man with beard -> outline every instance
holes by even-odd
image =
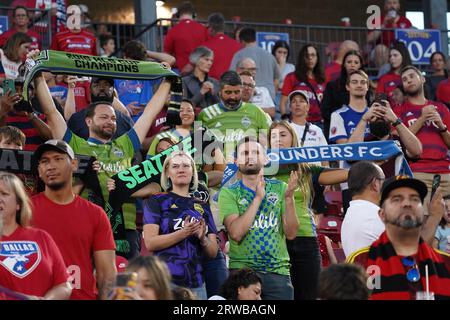
[[[219,140],[225,144],[225,155],[228,156],[232,153],[237,142],[241,140],[244,136],[259,136],[260,141],[265,144],[268,130],[271,124],[271,120],[262,109],[252,104],[248,103],[242,101],[242,81],[239,75],[234,71],[227,71],[221,77],[220,82],[219,103],[208,107],[201,111],[198,116],[198,120],[202,121],[202,125],[211,130]]]
[[[358,263],[365,267],[370,275],[373,282],[368,285],[373,286],[371,300],[415,300],[420,298],[419,292],[423,292],[428,286],[430,292],[434,293],[434,299],[450,299],[450,256],[431,247],[421,238],[421,230],[424,223],[424,200],[427,194],[427,187],[422,181],[405,176],[396,176],[386,181],[382,187],[379,215],[385,226],[385,232],[370,246],[356,252],[349,257],[348,262],[353,263]],[[440,211],[444,211],[441,191],[438,187],[436,194],[441,200],[436,204]]]
[[[369,110],[375,112],[366,112],[361,119],[356,127],[349,140],[353,142],[396,140],[408,158],[414,161],[419,158],[422,152],[422,144],[418,138],[409,130],[397,116],[392,109],[389,102],[387,100],[377,101],[375,100],[372,104]],[[395,162],[396,162],[396,158],[394,157],[380,163],[379,163],[386,177],[391,177],[397,174]],[[368,123],[370,132],[366,138],[364,133]],[[382,114],[382,117],[374,115],[376,114]],[[397,130],[391,130],[391,128],[395,128]]]
[[[98,174],[104,200],[108,200],[109,194],[107,186],[108,179],[117,173],[131,167],[131,162],[135,153],[140,151],[141,145],[151,124],[164,105],[170,90],[170,83],[166,80],[162,82],[159,88],[147,105],[143,114],[128,132],[115,139],[113,137],[117,129],[116,114],[114,109],[108,101],[98,101],[93,103],[87,108],[85,121],[89,129],[89,138],[86,140],[76,135],[68,128],[64,119],[56,110],[49,94],[48,88],[42,77],[38,76],[34,79],[38,97],[41,102],[43,111],[47,117],[54,138],[63,140],[69,143],[76,153],[97,157],[100,167]],[[130,245],[130,250],[124,258],[130,259],[138,255],[140,251],[140,236],[136,228],[136,208],[134,200],[130,200],[122,205],[127,239]],[[95,196],[92,190],[85,189],[82,193],[82,197],[95,202]]]
[[[115,104],[120,104],[126,110],[120,101],[114,97],[114,80],[107,78],[92,78],[90,86],[91,102],[94,103],[100,101],[106,101],[112,104],[116,112],[116,117],[117,129],[113,137],[113,138],[117,138],[129,131],[133,126],[133,122],[129,116],[119,111]],[[71,115],[67,122],[67,124],[70,130],[77,135],[87,140],[89,136],[89,130],[84,119],[86,114],[87,109],[83,109],[80,111],[76,112]]]
[[[77,169],[78,163],[71,147],[65,142],[61,140],[50,140],[39,146],[35,152],[35,156],[39,163],[38,168],[39,176],[45,184],[45,191],[36,195],[32,198],[33,208],[33,226],[47,231],[55,241],[60,250],[71,277],[73,289],[71,299],[93,300],[98,298],[106,299],[114,284],[116,274],[115,259],[115,244],[109,220],[103,209],[75,194],[72,188],[72,175]]]
[[[410,66],[406,66],[401,73],[402,82],[406,95],[406,101],[394,110],[400,119],[421,142],[423,146],[423,151],[420,157],[417,161],[411,161],[410,166],[416,178],[422,180],[427,185],[429,193],[431,190],[433,177],[436,173],[441,175],[441,184],[444,194],[450,194],[450,159],[447,152],[450,146],[450,133],[447,128],[450,124],[450,112],[444,104],[428,100],[424,97],[424,87],[425,79],[417,68]],[[425,203],[429,203],[429,197],[426,197]],[[424,214],[428,215],[426,209]]]
[[[236,161],[242,178],[231,185],[222,189],[219,196],[219,206],[220,216],[228,232],[230,244],[229,259],[229,269],[235,269],[250,268],[256,271],[262,279],[262,299],[293,300],[293,287],[291,282],[289,269],[290,265],[286,243],[286,239],[293,240],[296,236],[298,226],[293,195],[298,183],[298,176],[296,171],[292,172],[288,184],[275,179],[267,179],[263,177],[263,167],[266,161],[266,153],[262,145],[258,143],[254,137],[246,137],[238,142],[236,150],[237,157]]]

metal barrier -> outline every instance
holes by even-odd
[[[245,26],[252,27],[257,31],[264,32],[280,32],[287,33],[289,36],[291,51],[289,62],[295,64],[298,53],[303,45],[311,43],[317,46],[325,64],[332,61],[340,43],[345,40],[352,40],[358,43],[364,56],[367,71],[373,75],[384,62],[387,62],[387,55],[382,59],[375,59],[374,49],[377,43],[382,42],[385,33],[383,33],[376,43],[367,41],[367,37],[369,30],[363,27],[351,27],[308,25],[297,25],[226,21],[225,26],[225,33],[234,38],[235,31],[240,28]],[[173,19],[159,19],[150,25],[112,24],[106,24],[116,39],[117,48],[119,53],[121,46],[128,41],[133,39],[144,40],[151,31],[154,43],[152,43],[157,51],[162,51],[163,47],[164,37],[171,25],[175,24],[179,20]],[[442,30],[441,34],[448,34],[449,30]],[[392,31],[395,29],[381,29],[381,31]],[[421,69],[426,70],[428,66],[420,66]],[[206,23],[206,21],[199,20],[200,23]],[[448,43],[444,43],[443,46],[448,45]],[[447,52],[446,48],[442,51]]]
[[[50,47],[52,38],[52,34],[54,34],[55,30],[53,30],[52,21],[51,10],[27,9],[28,12],[33,14],[29,14],[30,22],[28,28],[36,32],[39,36],[39,41],[41,42],[42,48],[46,49]],[[0,6],[0,16],[7,16],[9,23],[9,28],[12,28],[12,13],[14,8],[10,7]]]
[[[257,31],[266,32],[283,32],[289,35],[291,51],[289,62],[295,64],[298,53],[303,45],[311,43],[318,47],[324,63],[333,61],[335,55],[340,42],[347,40],[352,40],[358,43],[365,58],[367,71],[374,75],[383,62],[387,62],[387,55],[382,59],[375,59],[374,51],[375,43],[368,42],[367,37],[369,31],[363,27],[351,27],[308,25],[297,25],[262,23],[225,21],[225,33],[234,38],[235,31],[240,28],[245,26],[252,27]],[[170,26],[174,25],[179,20],[173,19],[158,19],[149,25],[125,24],[114,24],[99,22],[91,22],[92,29],[97,30],[98,25],[106,25],[109,31],[115,39],[117,51],[119,53],[124,44],[129,41],[135,39],[141,40],[150,47],[158,51],[163,51],[163,46],[164,38]],[[41,13],[41,18],[37,21],[33,21],[31,25],[41,36],[42,43],[44,49],[49,48],[51,41],[52,29],[44,26],[51,26],[51,16],[48,10],[29,10]],[[13,8],[0,6],[0,15],[9,13]],[[440,34],[448,34],[449,30],[442,30]],[[391,31],[394,29],[382,29],[382,31]],[[199,20],[200,23],[206,23],[206,21]],[[423,70],[429,66],[421,66]],[[449,45],[447,41],[443,46]],[[382,40],[383,34],[378,42]],[[444,52],[449,51],[445,48]],[[440,37],[444,39],[448,37]]]

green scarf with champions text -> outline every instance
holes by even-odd
[[[170,70],[160,63],[112,58],[70,53],[60,51],[46,50],[40,52],[39,56],[33,59],[28,58],[25,63],[24,74],[24,84],[23,97],[25,101],[29,101],[28,90],[33,80],[40,72],[45,71],[51,72],[54,74],[62,74],[109,78],[116,79],[139,80],[152,80],[159,79],[164,77],[171,82],[171,98],[167,112],[166,123],[172,125],[182,124],[179,116],[179,112],[182,96],[182,87],[181,78],[174,72]],[[129,243],[126,239],[126,235],[121,204],[116,202],[111,204],[109,200],[103,198],[98,178],[94,179],[88,179],[84,185],[93,191],[99,205],[103,207],[109,218],[115,240],[117,253],[127,258],[130,251]]]

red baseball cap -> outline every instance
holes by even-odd
[[[116,255],[116,264],[117,272],[120,273],[126,272],[125,271],[128,264],[128,260],[121,256]]]

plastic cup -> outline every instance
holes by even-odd
[[[435,300],[434,293],[435,292],[428,292],[428,296],[426,291],[419,291],[417,292],[416,293],[416,300]]]

